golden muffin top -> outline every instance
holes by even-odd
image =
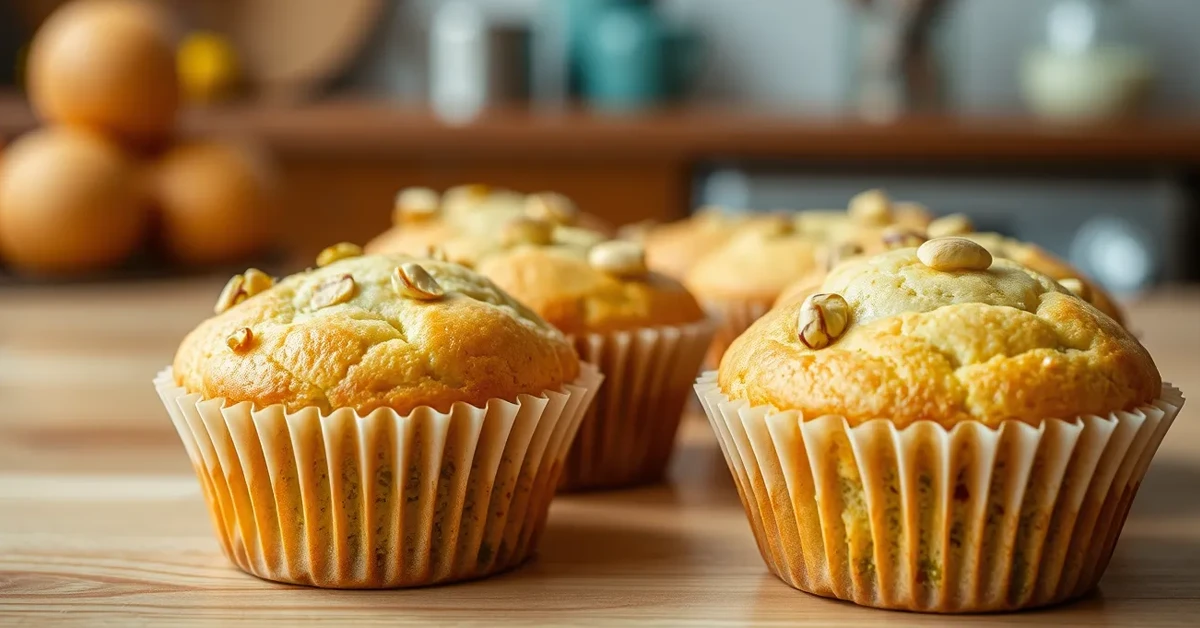
[[[696,301],[679,282],[647,269],[643,251],[640,244],[613,239],[588,248],[563,245],[522,245],[483,259],[477,268],[480,272],[566,334],[598,333],[656,326],[680,325],[704,320],[705,314]]]
[[[739,226],[745,222],[745,217],[728,213],[716,208],[701,209],[688,218],[647,228],[640,240],[644,247],[648,266],[656,271],[681,281],[699,258],[728,241]]]
[[[429,256],[431,252],[442,246],[447,242],[460,236],[460,230],[450,223],[437,219],[432,219],[423,223],[396,225],[373,238],[363,247],[368,254],[398,254],[422,257]]]
[[[822,267],[825,247],[820,240],[796,231],[786,221],[778,223],[773,230],[762,225],[744,228],[725,244],[700,258],[686,274],[684,283],[700,300],[744,300],[773,301],[787,285]]]
[[[796,212],[769,212],[735,213],[716,208],[701,209],[686,219],[642,229],[638,240],[645,245],[648,264],[652,269],[682,280],[699,260],[746,231],[760,229],[774,232],[782,222],[791,222],[790,228],[798,234],[829,244],[857,241],[890,225],[897,225],[914,230],[924,230],[933,217],[929,210],[917,203],[893,201],[883,190],[868,190],[852,197],[847,209],[807,210]]]
[[[443,194],[441,200],[441,214],[444,219],[457,224],[470,225],[479,215],[493,213],[505,216],[514,216],[523,213],[524,196],[514,191],[482,184],[467,184],[449,188]],[[405,194],[403,189],[400,194]]]
[[[832,243],[851,242],[856,243],[866,239],[877,238],[883,230],[892,227],[923,232],[932,219],[932,214],[922,205],[911,202],[892,202],[883,191],[870,190],[856,196],[852,201],[848,210],[804,210],[797,212],[795,218],[796,230],[807,235]]]
[[[1068,263],[1036,245],[993,233],[976,233],[968,218],[960,214],[952,214],[933,221],[929,228],[930,233],[897,224],[870,232],[859,232],[854,239],[843,240],[840,245],[830,245],[826,268],[856,257],[874,255],[885,251],[919,246],[930,237],[959,236],[972,240],[987,249],[992,256],[1012,260],[1059,282],[1069,290],[1090,303],[1119,323],[1123,323],[1124,317],[1115,300],[1098,285]],[[789,284],[779,295],[775,303],[776,307],[805,298],[817,290],[826,275],[820,269]]]
[[[995,256],[1013,260],[1055,280],[1118,322],[1123,323],[1124,317],[1114,298],[1101,287],[1072,265],[1035,244],[1025,242],[995,233],[968,233],[963,236],[980,244],[986,248]]]
[[[339,245],[322,252],[321,267],[288,277],[276,283],[256,269],[234,277],[220,296],[215,315],[189,334],[178,349],[173,366],[176,382],[188,391],[234,403],[249,401],[260,407],[281,403],[292,411],[313,405],[324,412],[348,406],[363,414],[384,406],[404,414],[424,404],[445,412],[457,401],[479,406],[494,397],[512,401],[520,394],[537,394],[573,381],[579,373],[579,360],[562,334],[482,276],[455,264],[403,256],[358,256],[354,245]]]
[[[732,344],[719,366],[719,385],[728,396],[803,412],[806,419],[831,414],[845,416],[852,425],[883,417],[902,427],[918,420],[931,420],[946,426],[971,419],[993,426],[1009,418],[1035,424],[1045,418],[1063,418],[1128,409],[1155,399],[1161,392],[1161,378],[1149,354],[1124,328],[1049,278],[1006,259],[995,259],[981,246],[961,238],[939,238],[914,249],[900,249],[844,263],[833,270],[815,295],[770,311]]]
[[[373,254],[437,255],[457,263],[472,266],[482,258],[534,236],[529,235],[529,229],[545,229],[550,241],[588,246],[606,238],[600,231],[607,229],[602,220],[580,211],[569,198],[551,191],[526,195],[478,184],[454,187],[441,194],[427,188],[406,188],[397,194],[393,216],[394,226],[369,242],[364,249]],[[530,222],[539,223],[545,227],[527,226]]]

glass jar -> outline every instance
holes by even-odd
[[[599,109],[610,111],[628,111],[653,106],[664,96],[664,45],[666,26],[653,3],[647,0],[612,0],[594,14],[584,49],[583,72],[585,94],[590,104]]]

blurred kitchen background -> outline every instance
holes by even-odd
[[[1042,243],[1120,293],[1134,293],[1160,282],[1200,278],[1196,192],[1200,162],[1200,3],[1195,0],[434,0],[161,0],[175,23],[184,111],[169,141],[128,148],[134,159],[154,163],[189,138],[233,138],[271,165],[282,231],[224,257],[309,256],[335,240],[364,241],[388,227],[393,195],[402,187],[482,182],[529,192],[550,188],[572,197],[582,209],[617,224],[678,218],[705,204],[748,210],[840,208],[859,190],[883,186],[895,198],[919,200],[937,213],[967,212],[979,227]],[[40,124],[26,100],[24,62],[32,35],[60,2],[14,0],[0,5],[0,136],[8,142]],[[149,244],[122,267],[183,270],[246,262],[214,255],[174,255],[172,242]],[[217,209],[209,227],[237,231],[238,215]],[[200,173],[188,185],[220,187],[221,175]]]

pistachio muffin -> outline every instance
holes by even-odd
[[[573,249],[582,254],[595,245],[607,239],[604,235],[584,228],[553,223],[545,219],[521,215],[496,223],[489,234],[462,234],[444,241],[435,251],[450,260],[473,268],[483,259],[520,246],[556,246],[565,249]]]
[[[428,188],[406,188],[397,194],[393,214],[393,227],[368,243],[366,249],[369,253],[400,254],[425,256],[441,248],[450,261],[470,265],[492,250],[502,246],[508,225],[527,220],[548,224],[556,240],[575,243],[595,232],[593,241],[599,241],[612,229],[599,218],[583,212],[566,196],[552,192],[541,192],[527,195],[479,184],[452,187],[442,195]]]
[[[582,211],[570,197],[550,190],[525,194],[480,184],[471,184],[452,188],[446,191],[443,206],[446,219],[476,232],[482,232],[488,229],[488,218],[500,222],[520,216],[546,221],[556,225],[577,227],[611,236],[613,229],[607,222],[595,215]],[[480,216],[485,216],[481,223]]]
[[[795,230],[791,220],[780,219],[770,228],[761,225],[757,228],[743,230],[727,243],[701,258],[686,274],[684,283],[719,325],[709,354],[708,363],[715,366],[730,343],[770,308],[782,290],[795,281],[823,268],[826,247],[820,240]]]
[[[525,244],[488,257],[477,266],[479,271],[570,337],[582,359],[597,366],[607,379],[583,422],[567,461],[561,486],[566,490],[613,488],[660,481],[670,458],[682,410],[712,334],[712,326],[697,302],[678,281],[648,270],[640,244],[613,240],[586,249],[574,246]]]
[[[881,241],[889,241],[925,230],[933,216],[923,205],[911,202],[894,202],[883,190],[871,189],[854,196],[845,210],[802,210],[791,215],[775,213],[762,214],[736,229],[727,229],[726,243],[698,259],[684,276],[684,282],[724,324],[719,328],[707,363],[715,367],[729,343],[781,298],[782,294],[820,283],[826,271],[840,260],[863,254]]]
[[[691,268],[707,255],[744,233],[758,231],[769,233],[780,231],[780,224],[791,223],[782,228],[819,240],[833,242],[851,238],[864,228],[858,220],[854,219],[844,210],[807,210],[793,213],[786,211],[735,213],[715,207],[708,207],[699,210],[689,218],[660,225],[636,225],[630,231],[633,235],[627,238],[642,243],[645,248],[648,265],[651,269],[683,281]],[[904,204],[906,209],[893,215],[904,215],[906,220],[918,220],[913,210],[920,209],[914,204]]]
[[[924,231],[934,218],[932,213],[922,204],[909,201],[894,201],[884,189],[871,189],[860,193],[851,198],[847,208],[847,216],[854,223],[863,227],[884,227],[890,225],[897,225],[905,228]]]
[[[718,436],[769,569],[790,585],[809,592],[878,607],[941,612],[984,612],[1036,607],[1076,598],[1094,587],[1102,574],[1149,461],[1184,400],[1177,390],[1163,383],[1150,355],[1123,327],[1051,279],[1012,261],[993,258],[984,247],[964,238],[938,238],[922,245],[846,262],[831,272],[816,294],[771,311],[731,345],[718,370],[701,376],[696,389]]]
[[[232,278],[219,298],[215,316],[201,323],[180,345],[173,364],[155,382],[196,469],[225,552],[241,569],[265,579],[327,587],[366,588],[413,586],[479,577],[515,566],[532,554],[571,441],[601,378],[591,365],[582,365],[565,336],[486,279],[456,264],[403,256],[361,256],[358,247],[344,243],[322,252],[316,268],[278,281],[254,269]]]
[[[833,244],[847,242],[856,243],[866,239],[876,239],[881,231],[891,226],[924,233],[933,218],[932,213],[921,204],[913,202],[894,202],[884,190],[872,189],[855,195],[850,201],[846,210],[803,210],[796,214],[796,230],[809,236]]]
[[[636,240],[644,247],[647,264],[654,271],[681,281],[693,265],[703,256],[727,242],[736,230],[747,221],[745,216],[727,212],[719,208],[709,207],[699,210],[687,218],[659,225],[650,226],[642,230]]]
[[[560,229],[577,230],[609,237],[616,233],[611,224],[598,216],[581,210],[571,198],[556,192],[544,191],[527,195],[523,202],[523,216],[549,222]]]
[[[424,257],[447,241],[460,235],[462,231],[456,221],[448,220],[442,209],[443,197],[434,190],[422,187],[411,187],[400,190],[395,197],[392,213],[392,227],[374,238],[364,247],[366,252],[372,254],[399,254]],[[452,195],[448,191],[447,196],[451,198],[466,196],[466,192],[461,190]],[[458,200],[459,205],[465,201]]]
[[[858,194],[850,200],[847,210],[811,210],[798,212],[796,219],[796,230],[826,244],[828,256],[825,265],[827,269],[842,259],[859,255],[876,253],[896,247],[897,241],[908,238],[913,234],[921,235],[920,241],[924,241],[927,229],[934,219],[932,213],[921,204],[913,202],[895,202],[883,190],[873,189]]]
[[[916,226],[916,222],[905,223],[890,222],[882,226],[853,226],[851,222],[839,230],[827,229],[816,235],[827,244],[820,264],[782,289],[774,301],[773,308],[801,300],[816,292],[831,271],[842,263],[851,260],[876,255],[883,252],[903,248],[918,247],[929,239],[923,229]]]
[[[572,335],[633,329],[648,326],[673,326],[694,323],[706,318],[695,299],[679,282],[647,269],[641,249],[637,244],[619,241],[608,241],[592,250],[566,245],[529,243],[486,258],[479,264],[478,271],[564,333]]]
[[[445,191],[441,207],[445,219],[455,224],[468,225],[481,214],[493,213],[510,216],[522,214],[524,196],[511,190],[478,183],[450,187]]]

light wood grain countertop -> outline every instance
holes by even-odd
[[[483,625],[744,625],[915,626],[919,625],[1200,626],[1200,425],[1194,407],[1186,407],[1167,437],[1147,477],[1100,590],[1081,602],[1041,611],[1008,615],[944,617],[869,610],[796,592],[769,574],[758,554],[728,472],[706,423],[697,413],[687,417],[669,484],[638,490],[557,498],[538,558],[515,571],[475,583],[401,591],[328,591],[265,583],[235,569],[220,552],[184,451],[149,381],[168,362],[180,337],[209,311],[222,279],[46,288],[0,287],[0,625],[226,625],[267,623],[288,626],[324,620],[336,625],[372,625],[477,623]],[[1131,305],[1132,325],[1154,355],[1165,378],[1194,396],[1200,392],[1200,291],[1163,291]]]

